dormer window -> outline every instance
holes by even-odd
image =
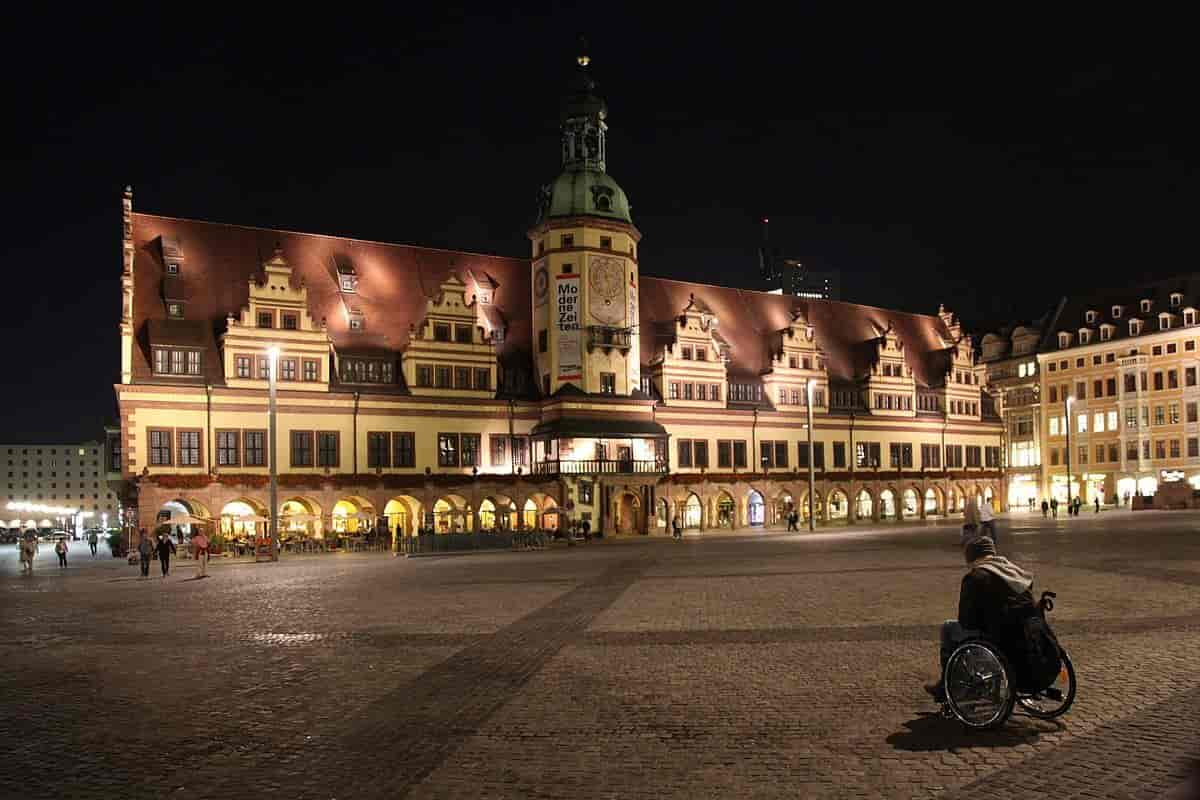
[[[1122,315],[1123,311],[1123,307],[1119,305],[1114,305],[1111,310],[1111,314],[1112,318],[1116,319],[1120,319]]]
[[[167,309],[168,317],[178,319],[182,319],[184,315],[182,303],[173,302],[167,304]]]
[[[1129,320],[1129,335],[1134,336],[1141,334],[1142,324],[1140,320]]]
[[[1152,302],[1150,299],[1142,299],[1140,302],[1140,308],[1143,313],[1149,312],[1151,310]]]
[[[1170,296],[1170,307],[1180,307],[1182,304],[1182,293],[1172,293]]]
[[[1159,324],[1160,330],[1167,330],[1171,328],[1171,315],[1164,313],[1159,315]]]
[[[1184,325],[1191,326],[1196,324],[1196,311],[1193,309],[1184,310]]]
[[[1086,322],[1089,324],[1094,324],[1098,317],[1098,312],[1093,310],[1089,310],[1086,314]]]
[[[167,263],[166,272],[170,275],[179,275],[179,263],[173,261]]]
[[[1089,343],[1091,331],[1087,329],[1080,329],[1079,334],[1079,342],[1081,345]]]
[[[352,264],[340,261],[336,263],[336,270],[338,277],[338,283],[340,291],[344,293],[356,293],[358,280],[356,272]]]
[[[361,313],[355,312],[350,315],[348,320],[349,330],[354,331],[363,331],[365,324],[364,318]]]
[[[1100,328],[1100,341],[1107,341],[1111,339],[1114,328],[1110,325],[1105,325]]]
[[[356,278],[352,275],[342,275],[340,279],[340,288],[343,293],[356,293]]]
[[[1066,348],[1070,346],[1071,335],[1066,332],[1060,332],[1058,335],[1058,342],[1060,349]]]

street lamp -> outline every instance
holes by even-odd
[[[1067,478],[1066,486],[1067,492],[1067,503],[1068,509],[1072,506],[1071,473],[1071,450],[1070,433],[1072,420],[1071,409],[1074,397],[1068,395],[1065,400],[1066,420],[1066,450],[1065,459]]]
[[[814,434],[813,410],[814,382],[810,377],[806,382],[807,423],[808,433],[808,468],[809,478],[808,501],[808,525],[810,532],[815,531],[815,456],[813,444]]]
[[[268,350],[269,373],[268,424],[268,443],[270,522],[270,530],[272,560],[277,560],[279,549],[278,521],[277,484],[277,454],[276,401],[277,373],[279,347],[272,345]]]

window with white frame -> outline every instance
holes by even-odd
[[[1111,314],[1112,318],[1117,319],[1121,318],[1123,311],[1123,307],[1119,305],[1114,305],[1111,309]]]
[[[1129,335],[1134,336],[1139,335],[1141,331],[1141,320],[1129,320]]]
[[[1100,341],[1107,341],[1111,339],[1113,330],[1113,327],[1109,325],[1105,325],[1100,328]]]
[[[1089,343],[1091,334],[1090,330],[1084,329],[1079,330],[1079,344],[1085,344]]]
[[[1140,308],[1143,313],[1150,311],[1152,305],[1152,301],[1148,299],[1144,299],[1140,301]]]
[[[1163,313],[1159,315],[1159,324],[1160,330],[1167,330],[1171,328],[1171,315]]]
[[[1181,306],[1182,302],[1182,293],[1172,293],[1170,296],[1170,307],[1177,307]]]
[[[1070,346],[1070,334],[1066,332],[1060,332],[1058,336],[1059,346],[1061,348],[1065,348]]]
[[[1093,323],[1098,319],[1098,312],[1093,310],[1089,310],[1086,314],[1086,321],[1089,325]]]

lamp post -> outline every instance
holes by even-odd
[[[279,351],[278,346],[271,346],[268,350],[269,374],[268,423],[268,453],[269,471],[270,533],[272,553],[272,560],[277,560],[279,549],[277,492],[277,445],[276,404],[277,370]]]
[[[806,382],[807,423],[808,433],[808,524],[810,532],[815,531],[815,455],[813,443],[814,438],[813,421],[813,400],[814,394],[813,381],[810,377]]]
[[[1071,417],[1071,407],[1073,400],[1073,396],[1067,396],[1065,400],[1066,422],[1066,456],[1065,460],[1067,476],[1067,481],[1066,485],[1067,491],[1067,503],[1069,509],[1072,503],[1071,478],[1071,449],[1070,432],[1072,420]]]

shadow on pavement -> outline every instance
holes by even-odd
[[[992,731],[976,731],[968,729],[956,720],[944,718],[939,712],[923,712],[915,719],[904,723],[905,731],[893,733],[885,741],[895,749],[916,752],[940,751],[971,747],[1011,747],[1036,741],[1040,735],[1060,730],[1061,726],[1056,723],[1037,723],[1028,719],[1015,717],[1002,727]]]

